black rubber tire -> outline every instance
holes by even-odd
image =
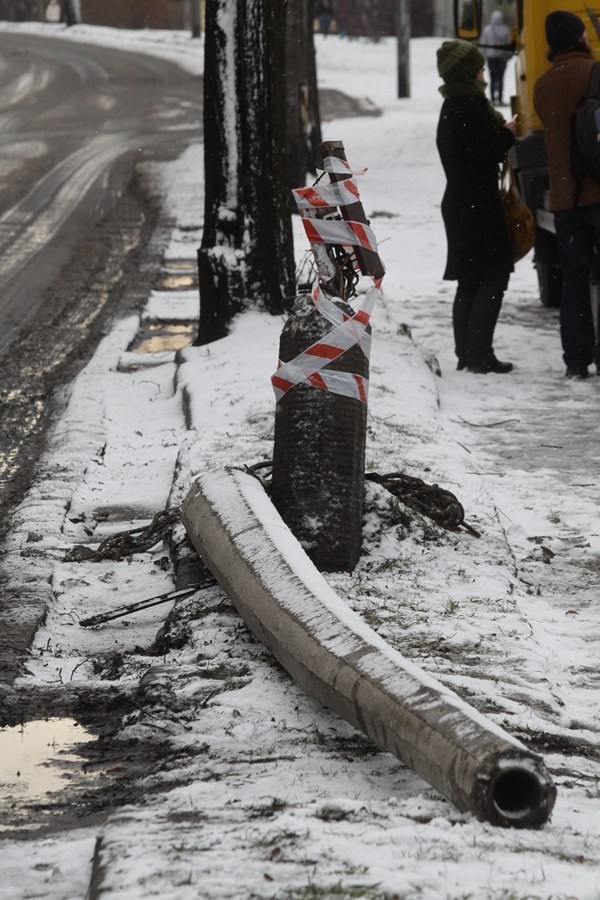
[[[554,234],[538,228],[536,234],[534,264],[537,272],[541,303],[546,308],[560,308],[562,281],[562,270],[559,262],[557,242]]]

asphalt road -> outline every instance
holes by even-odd
[[[7,522],[6,511],[23,495],[40,449],[57,387],[69,382],[91,353],[101,333],[103,321],[126,295],[132,300],[131,281],[142,292],[143,255],[154,234],[159,212],[137,174],[136,162],[178,155],[189,142],[200,139],[202,80],[159,58],[56,39],[10,33],[0,35],[0,508],[2,524]]]

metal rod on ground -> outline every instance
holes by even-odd
[[[181,599],[190,596],[203,586],[208,582],[201,582],[179,590],[164,593],[148,599],[117,607],[107,613],[99,614],[83,620],[79,622],[80,626],[87,627],[98,625],[113,619],[126,616],[137,611],[174,600]],[[214,581],[211,576],[210,582]]]
[[[258,480],[240,471],[229,469],[208,473],[195,481],[182,505],[182,517],[190,539],[256,637],[260,640],[302,688],[408,766],[462,810],[495,825],[532,828],[545,824],[553,809],[556,790],[543,759],[391,647],[339,598],[311,563],[274,509]]]

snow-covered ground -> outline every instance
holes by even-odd
[[[425,520],[408,520],[371,485],[367,491],[364,552],[354,573],[327,576],[338,594],[394,647],[546,758],[559,791],[553,818],[541,831],[498,829],[459,812],[409,770],[301,692],[250,634],[218,588],[210,588],[180,606],[189,639],[161,657],[145,655],[167,611],[163,605],[94,630],[79,627],[80,619],[171,588],[173,576],[160,565],[164,547],[123,562],[64,562],[65,550],[147,522],[154,512],[182,499],[196,473],[271,457],[275,403],[270,385],[283,320],[252,311],[240,316],[226,340],[144,360],[159,365],[135,367],[129,346],[140,326],[137,318],[118,322],[72,387],[66,412],[56,428],[36,486],[16,516],[7,564],[18,578],[53,586],[47,621],[38,633],[19,687],[60,684],[143,690],[147,702],[123,723],[123,735],[149,743],[169,742],[186,762],[148,777],[145,803],[114,809],[103,824],[39,839],[1,841],[0,897],[82,898],[89,886],[95,845],[102,868],[96,896],[184,898],[492,898],[505,900],[600,897],[599,731],[597,642],[600,636],[597,451],[600,378],[577,384],[564,379],[556,311],[541,308],[530,257],[516,266],[497,329],[496,353],[516,363],[510,376],[478,376],[456,371],[450,322],[453,285],[441,281],[446,247],[439,209],[444,184],[434,139],[440,101],[435,66],[436,38],[411,42],[411,99],[395,98],[395,43],[317,37],[320,84],[374,101],[384,115],[327,122],[323,138],[343,140],[351,165],[369,167],[360,189],[387,268],[382,299],[374,312],[367,466],[373,472],[403,471],[455,492],[481,537],[444,531]],[[201,147],[193,146],[175,163],[148,168],[176,222],[164,269],[194,260],[202,225]],[[115,32],[76,27],[67,36],[179,57],[195,71],[201,70],[202,45],[183,34]],[[196,292],[164,290],[149,297],[146,317],[187,320],[197,314]],[[307,249],[299,223],[295,222],[298,261]],[[44,26],[50,37],[65,30]]]

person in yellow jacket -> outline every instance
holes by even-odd
[[[596,338],[590,292],[590,276],[595,246],[600,246],[600,183],[584,176],[581,185],[576,184],[571,164],[571,139],[572,117],[578,102],[586,93],[594,60],[591,53],[583,21],[572,12],[552,11],[545,19],[545,31],[551,65],[535,82],[533,96],[534,106],[543,126],[548,165],[550,196],[550,208],[553,212],[563,278],[560,314],[561,339],[567,378],[583,379],[588,377],[590,364],[600,365],[600,355]]]

